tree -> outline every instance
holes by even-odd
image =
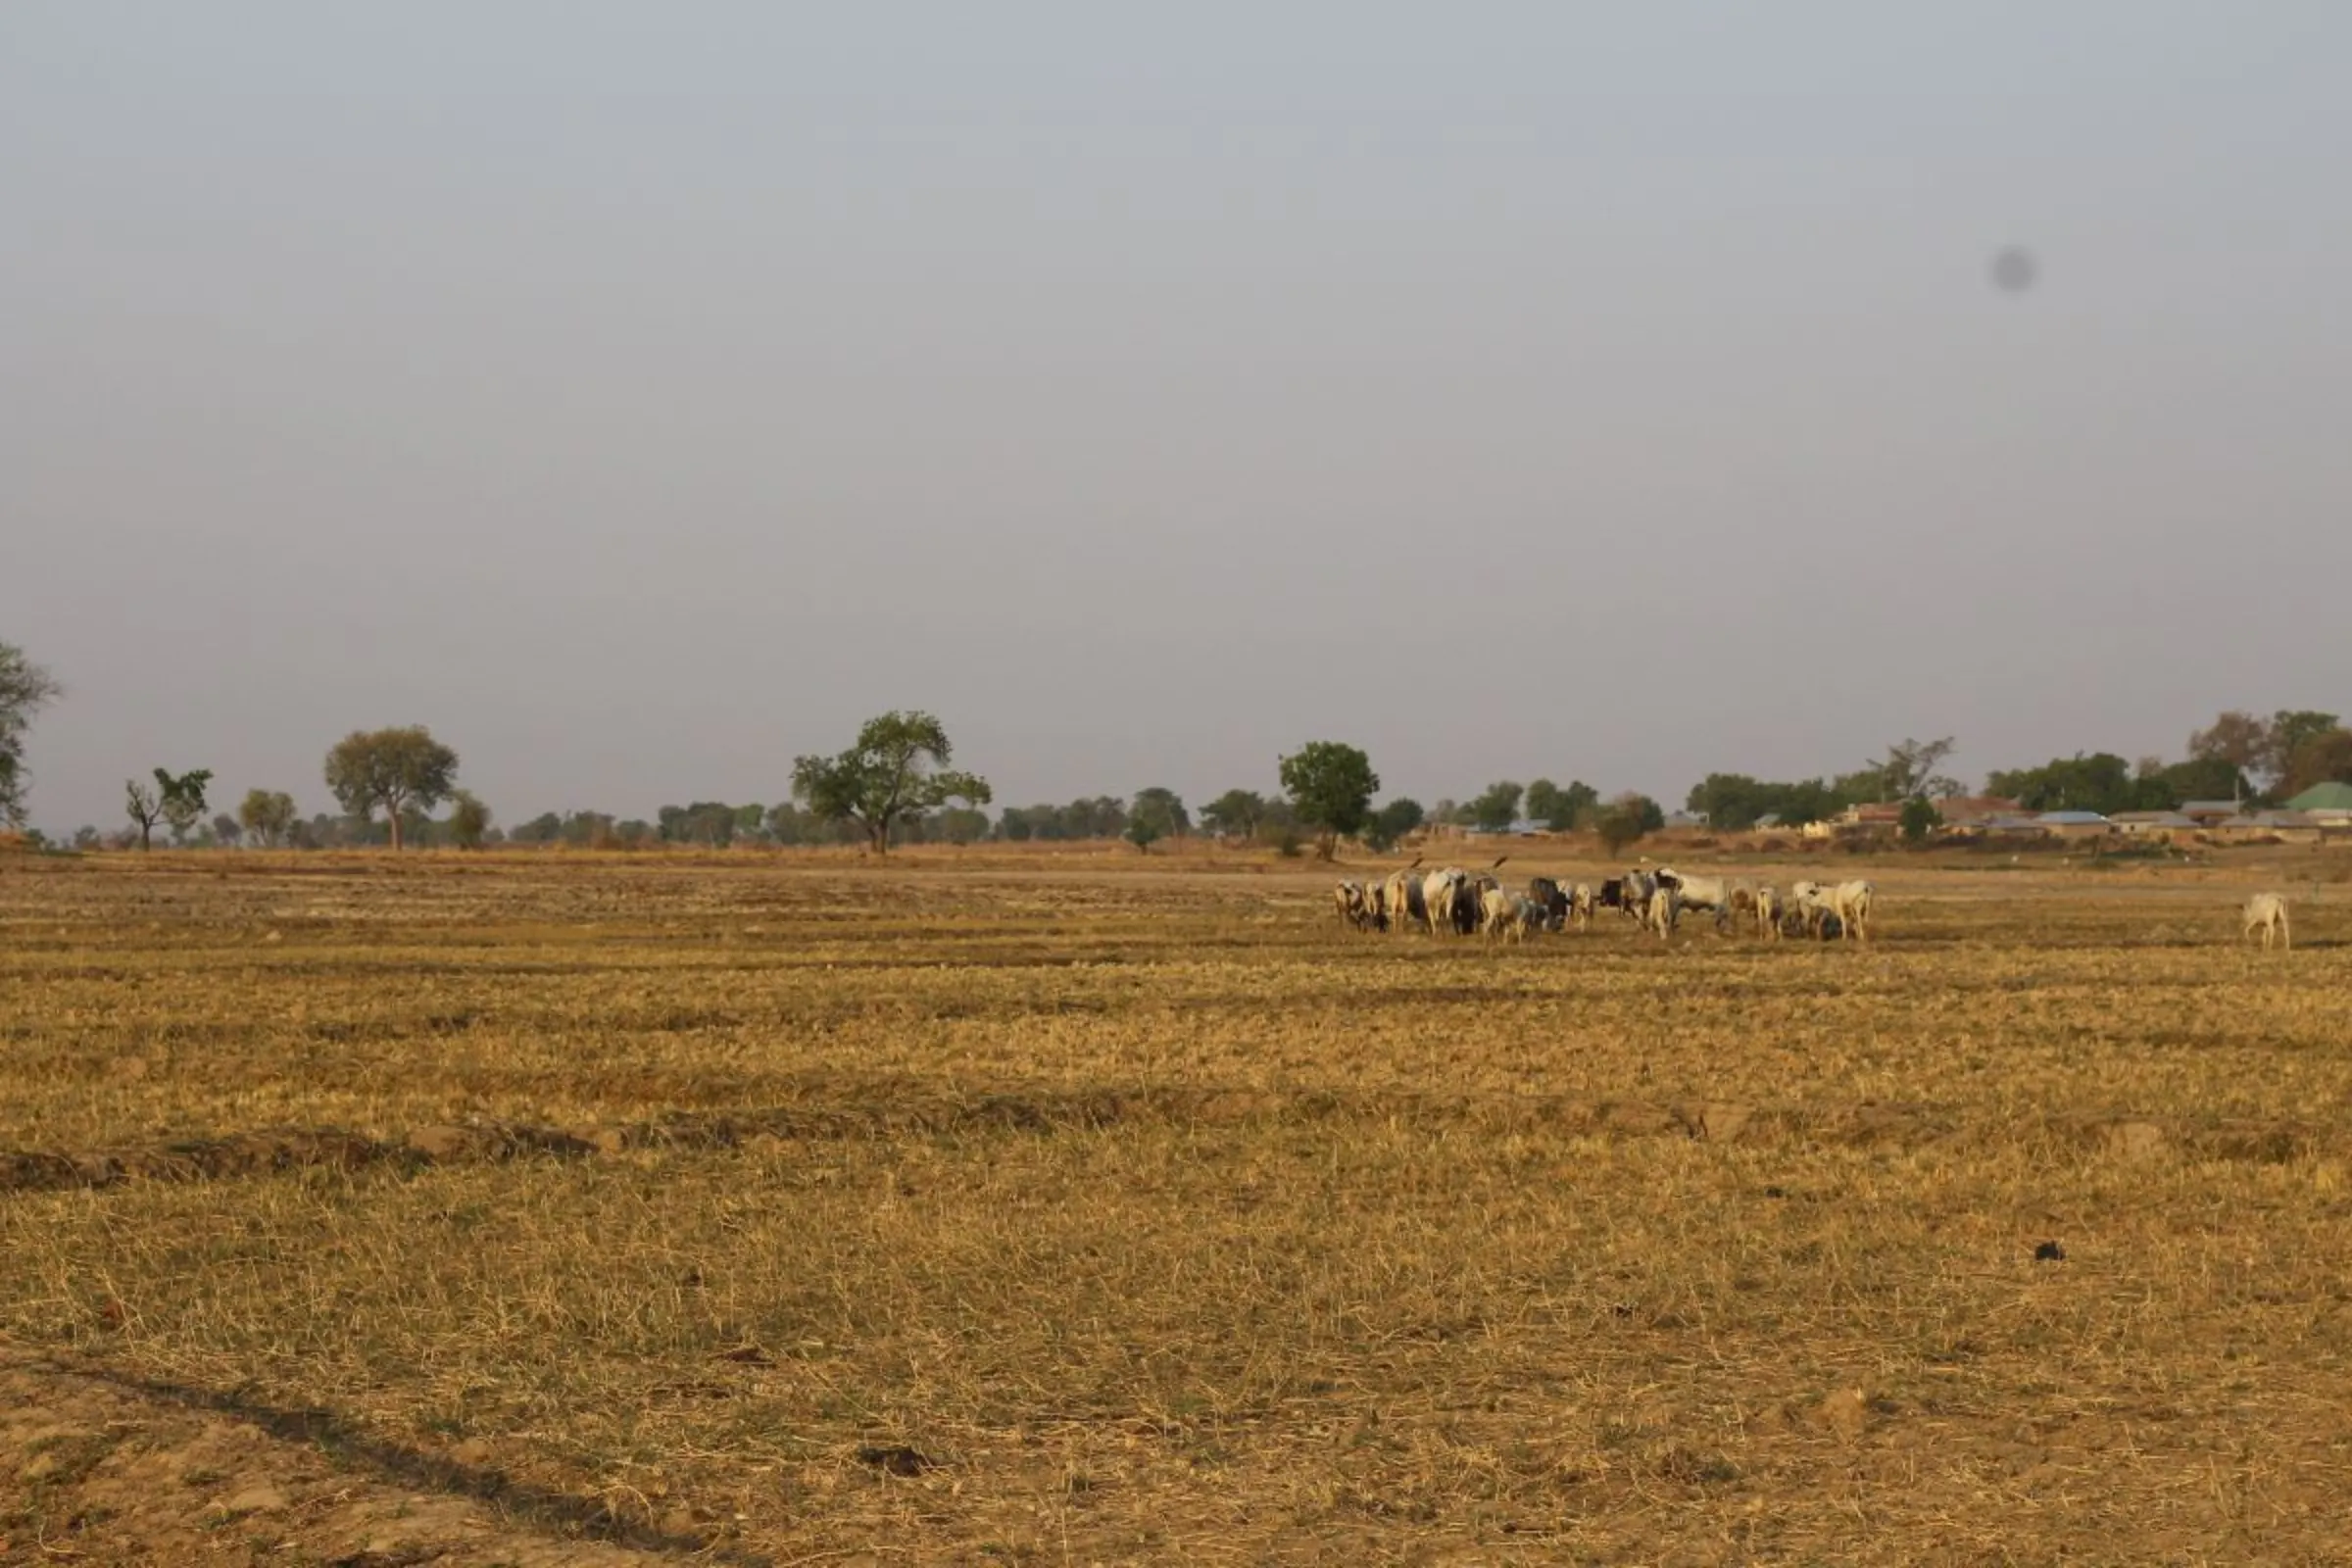
[[[2220,755],[2194,757],[2180,762],[2140,769],[2138,809],[2173,810],[2188,801],[2240,800],[2255,793],[2238,764]]]
[[[2017,800],[2024,808],[2036,811],[2063,809],[2091,811],[2106,814],[2134,808],[2142,796],[2124,758],[2114,754],[2099,753],[2053,760],[2040,767],[1994,772],[1987,778],[1988,793]]]
[[[1916,845],[1925,843],[1943,820],[1940,812],[1929,799],[1919,794],[1906,799],[1901,808],[1900,823],[1901,837],[1908,843]]]
[[[378,808],[384,812],[394,852],[402,848],[404,815],[412,808],[428,810],[451,796],[460,760],[453,749],[434,740],[426,727],[419,725],[352,733],[328,752],[323,770],[325,783],[343,808],[362,823],[370,822]]]
[[[152,829],[163,820],[162,801],[157,789],[134,779],[125,781],[125,809],[138,833],[138,847],[143,851],[151,850]]]
[[[657,811],[661,838],[666,842],[710,848],[724,848],[731,844],[743,816],[738,808],[716,802],[697,802],[685,807],[663,806]],[[760,808],[743,808],[758,813]]]
[[[1182,840],[1191,829],[1191,819],[1180,797],[1165,787],[1151,787],[1136,793],[1129,813],[1131,828],[1134,821],[1149,818],[1156,837]]]
[[[1424,814],[1421,806],[1410,798],[1398,797],[1370,814],[1360,834],[1363,844],[1374,853],[1385,854],[1404,837],[1422,825]]]
[[[2304,738],[2295,748],[2279,786],[2281,797],[2291,797],[2322,783],[2332,782],[2352,783],[2352,731],[2339,726]]]
[[[963,846],[979,842],[988,837],[992,825],[986,811],[975,808],[948,807],[934,814],[930,822],[940,840],[956,846]]]
[[[1582,781],[1572,780],[1564,789],[1547,779],[1538,779],[1526,787],[1523,808],[1527,816],[1553,832],[1572,831],[1584,814],[1599,803],[1598,791]]]
[[[858,824],[875,855],[887,854],[892,827],[908,813],[921,814],[955,800],[973,807],[991,804],[993,797],[987,782],[976,775],[949,770],[953,748],[941,721],[926,712],[893,710],[865,722],[852,748],[833,759],[806,755],[795,760],[793,774],[793,797],[822,818]]]
[[[2278,710],[2270,720],[2262,767],[2271,780],[2274,793],[2282,796],[2297,792],[2289,784],[2298,752],[2308,743],[2341,727],[2337,714],[2313,710]]]
[[[1136,846],[1141,853],[1148,854],[1151,844],[1159,840],[1163,835],[1154,817],[1139,813],[1130,816],[1123,838]]]
[[[238,808],[238,819],[246,834],[260,847],[277,847],[287,842],[297,819],[295,805],[289,794],[251,789]]]
[[[1520,804],[1524,791],[1519,783],[1507,781],[1493,783],[1468,805],[1474,825],[1491,832],[1506,832],[1518,819]]]
[[[1233,788],[1203,807],[1200,814],[1202,826],[1222,838],[1247,840],[1253,837],[1266,809],[1266,800],[1255,792]]]
[[[1663,823],[1662,813],[1654,802],[1640,794],[1629,792],[1618,797],[1594,816],[1594,827],[1606,852],[1612,857]]]
[[[1711,773],[1701,782],[1692,786],[1686,797],[1685,809],[1704,816],[1712,828],[1728,832],[1741,832],[1753,827],[1759,818],[1774,808],[1769,803],[1772,787],[1746,775]]]
[[[491,825],[492,814],[486,805],[468,791],[458,789],[451,796],[452,808],[448,823],[448,831],[452,843],[462,850],[474,850],[480,848]]]
[[[549,810],[515,826],[509,834],[511,843],[525,845],[540,845],[561,842],[563,830],[563,816],[559,813]]]
[[[236,847],[241,843],[244,832],[243,826],[235,816],[222,812],[214,817],[211,825],[216,841],[232,848]]]
[[[45,668],[31,662],[18,647],[0,641],[0,827],[19,827],[24,821],[29,775],[24,764],[24,739],[34,715],[47,704],[63,694],[63,688]]]
[[[1370,802],[1380,785],[1364,751],[1343,743],[1319,741],[1306,744],[1298,754],[1280,759],[1280,780],[1301,823],[1316,832],[1319,858],[1334,859],[1338,838],[1359,832],[1368,814]]]
[[[2188,758],[2197,760],[2216,760],[2229,764],[2234,772],[2264,769],[2271,751],[2271,725],[2263,718],[2242,710],[2226,710],[2219,714],[2211,727],[2191,733],[2187,745]]]
[[[175,778],[160,766],[154,770],[159,792],[159,803],[162,815],[171,828],[175,845],[184,844],[189,833],[201,819],[207,808],[206,793],[212,774],[209,769],[194,769]]]
[[[1955,749],[1955,740],[1949,736],[1925,742],[1909,738],[1888,747],[1886,756],[1876,767],[1883,780],[1883,800],[1905,800],[1916,796],[1948,797],[1965,793],[1959,782],[1935,771]]]

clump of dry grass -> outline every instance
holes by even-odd
[[[402,1149],[428,1126],[628,1130],[549,1152],[454,1140],[443,1156],[195,1172],[204,1179],[0,1193],[0,1327],[138,1377],[227,1391],[261,1405],[320,1403],[390,1445],[488,1461],[519,1479],[763,1554],[894,1550],[924,1560],[1295,1556],[1985,1558],[2058,1551],[2268,1560],[2328,1553],[2345,1482],[2346,1066],[2337,1003],[2352,965],[2323,905],[2290,963],[2236,951],[2231,892],[2210,880],[1879,873],[1886,937],[1868,951],[1598,932],[1516,950],[1341,934],[1311,874],[815,867],[576,858],[176,874],[99,858],[0,882],[0,1147],[83,1152],[310,1125]]]

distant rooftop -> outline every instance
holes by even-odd
[[[2352,783],[2330,781],[2316,785],[2284,803],[2286,808],[2299,811],[2337,811],[2352,810]]]

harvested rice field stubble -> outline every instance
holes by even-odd
[[[1868,948],[1719,937],[1696,921],[1666,946],[1619,921],[1511,946],[1343,932],[1315,871],[1203,857],[607,858],[558,856],[18,858],[0,868],[0,1351],[23,1419],[1,1429],[0,1560],[292,1560],[536,1561],[531,1549],[710,1554],[732,1561],[2257,1561],[2342,1560],[2352,1477],[2351,908],[2338,886],[2297,883],[2293,953],[2242,948],[2236,905],[2276,869],[1952,871],[1889,860]],[[283,1446],[293,1470],[254,1487],[158,1445],[187,1412]],[[324,1496],[387,1486],[414,1505],[328,1539]],[[437,1544],[402,1544],[453,1496],[482,1516]]]

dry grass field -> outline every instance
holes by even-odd
[[[1878,939],[1868,949],[1685,934],[1666,947],[1620,922],[1513,948],[1343,932],[1312,866],[1118,854],[984,858],[167,856],[0,859],[0,1562],[586,1562],[692,1552],[728,1563],[2352,1561],[2352,902],[2335,852],[2195,868],[1879,864]],[[2236,904],[2258,885],[2295,898],[2295,951],[2265,956],[2237,944]]]

